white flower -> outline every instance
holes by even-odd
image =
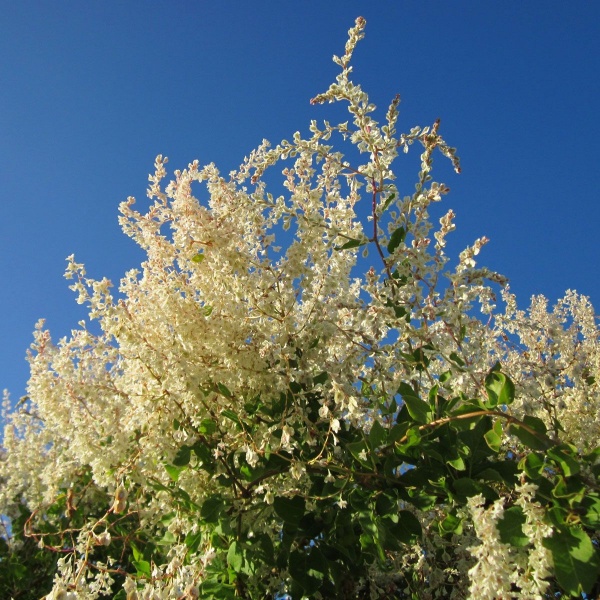
[[[293,478],[297,480],[299,480],[303,475],[306,471],[304,464],[298,461],[294,461],[290,469],[290,473]]]
[[[434,146],[458,165],[452,148],[445,145],[435,126],[396,133],[397,103],[392,103],[382,125],[372,117],[375,108],[362,88],[351,81],[350,57],[365,25],[360,18],[351,30],[337,80],[315,102],[343,101],[349,106],[350,122],[311,127],[306,140],[300,133],[272,148],[265,140],[226,178],[212,165],[189,164],[167,183],[166,158],[158,155],[149,183],[149,205],[136,211],[133,197],[120,205],[122,230],[146,253],[144,263],[124,275],[114,297],[109,279],[92,280],[71,255],[65,272],[78,303],[87,305],[94,328],[82,320],[69,336],[53,341],[43,322],[38,322],[29,356],[28,399],[14,409],[6,396],[2,420],[6,425],[0,453],[0,515],[17,514],[16,498],[41,518],[71,484],[66,510],[86,505],[88,490],[112,495],[109,518],[87,519],[81,531],[67,531],[75,547],[59,559],[51,600],[106,596],[113,565],[100,568],[93,551],[118,552],[110,538],[129,505],[141,533],[166,530],[175,539],[164,547],[165,564],[152,563],[153,581],[125,579],[127,598],[197,597],[209,562],[216,556],[211,520],[202,518],[210,506],[233,511],[243,527],[278,544],[281,528],[271,524],[274,498],[302,497],[311,509],[321,501],[312,476],[327,469],[326,484],[352,478],[347,459],[349,433],[369,435],[368,424],[377,419],[395,429],[389,407],[402,382],[412,384],[422,398],[479,398],[491,366],[498,361],[515,384],[515,399],[508,408],[512,417],[535,416],[551,428],[560,420],[560,441],[590,451],[600,438],[600,338],[595,312],[588,299],[570,291],[553,307],[540,295],[523,311],[508,290],[502,291],[503,312],[496,310],[496,287],[506,281],[475,263],[486,237],[462,251],[455,268],[444,253],[455,215],[451,210],[434,225],[429,210],[448,190],[430,179]],[[448,573],[434,564],[440,555],[450,566],[457,598],[471,591],[476,598],[544,596],[552,563],[543,541],[552,533],[533,485],[524,483],[486,508],[483,497],[472,498],[464,510],[465,532],[459,544],[439,536],[430,526],[440,515],[434,510],[415,513],[425,534],[419,547],[389,554],[391,571],[406,579],[428,581],[432,597],[445,593]],[[394,160],[413,146],[424,145],[416,193],[402,198],[394,183]],[[510,499],[526,515],[522,530],[530,542],[519,549],[503,543],[497,528]],[[244,459],[252,468],[274,456],[258,486],[245,480]],[[274,199],[262,177],[269,168],[283,173],[281,195]],[[203,538],[194,551],[181,540],[190,532]],[[337,146],[336,136],[354,145],[349,152]],[[366,576],[378,581],[382,574],[374,564]],[[357,243],[372,252],[359,260]],[[289,462],[289,475],[279,472],[282,459]],[[181,468],[173,468],[174,457],[187,459]],[[369,461],[368,447],[359,453],[360,461]],[[87,488],[76,493],[83,472]],[[342,510],[349,503],[340,497],[335,503]],[[417,349],[427,348],[426,365]],[[384,210],[385,198],[398,197]],[[345,157],[361,157],[352,165]]]
[[[216,553],[215,549],[211,546],[206,549],[204,553],[201,557],[201,561],[204,566],[205,566],[211,562],[215,557]]]
[[[254,468],[257,465],[259,461],[259,456],[250,446],[246,446],[245,451],[245,457],[247,462],[250,466]]]
[[[286,424],[282,429],[281,442],[281,448],[284,450],[292,450],[292,441],[294,433],[294,429]]]
[[[96,541],[99,545],[108,546],[110,545],[111,541],[111,535],[109,531],[105,531],[100,534],[96,537]]]

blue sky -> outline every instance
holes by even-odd
[[[24,393],[28,372],[24,357],[36,319],[45,317],[55,339],[67,334],[85,314],[63,278],[66,257],[73,252],[95,279],[107,276],[116,283],[124,272],[144,259],[134,243],[121,233],[117,221],[119,202],[133,194],[143,206],[147,181],[156,154],[168,155],[171,169],[184,168],[190,161],[215,162],[225,174],[265,137],[275,143],[299,130],[305,132],[311,119],[330,119],[330,107],[311,107],[308,99],[327,88],[339,70],[330,57],[342,53],[347,31],[359,14],[367,19],[366,37],[356,50],[354,77],[384,112],[393,95],[401,93],[399,130],[442,120],[441,132],[459,151],[464,172],[458,177],[439,159],[437,177],[453,189],[444,203],[458,214],[452,248],[456,251],[483,234],[492,240],[480,256],[482,263],[506,274],[523,305],[533,293],[543,293],[554,301],[567,289],[578,289],[600,307],[600,204],[596,185],[600,95],[600,4],[593,2],[492,2],[305,0],[293,2],[115,1],[99,2],[0,0],[0,197],[3,214],[0,225],[0,388],[9,388],[14,400]],[[415,161],[403,166],[416,176]]]

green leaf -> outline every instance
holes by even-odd
[[[143,560],[143,554],[138,548],[135,543],[131,542],[130,541],[130,545],[132,552],[132,553],[134,560],[138,561]]]
[[[185,470],[186,466],[179,467],[168,464],[163,465],[169,476],[173,482],[177,482],[179,478],[181,473]]]
[[[410,322],[410,313],[406,305],[399,304],[395,302],[394,303],[389,297],[386,301],[385,305],[393,309],[395,317],[398,319],[404,318],[407,322]]]
[[[484,468],[482,471],[478,471],[476,475],[479,481],[505,483],[511,486],[518,482],[514,474],[521,471],[514,462],[494,462],[492,467]]]
[[[557,530],[551,537],[543,539],[543,545],[551,551],[553,559],[555,575],[559,583],[564,590],[574,596],[590,592],[600,573],[600,563],[597,552],[588,535],[580,529],[576,528]]]
[[[430,407],[434,412],[438,406],[445,402],[445,398],[438,394],[439,390],[439,385],[435,384],[429,391],[428,398]]]
[[[203,535],[202,532],[198,532],[194,533],[191,532],[186,535],[184,543],[190,551],[192,553],[196,552],[202,540]]]
[[[392,495],[382,494],[377,497],[375,505],[376,513],[381,517],[392,520],[394,522],[398,522],[398,499]]]
[[[176,537],[172,532],[167,530],[162,537],[157,543],[159,545],[171,546],[177,542],[177,538]]]
[[[515,393],[515,387],[512,381],[504,374],[497,371],[492,371],[486,376],[485,385],[488,396],[488,400],[486,404],[489,408],[494,408],[498,406],[510,405],[514,401]]]
[[[395,251],[404,240],[406,236],[406,230],[402,227],[400,227],[394,231],[391,236],[387,246],[387,251],[391,254]]]
[[[261,560],[266,564],[273,564],[275,560],[274,555],[274,547],[271,538],[268,534],[264,533],[258,536],[255,543],[258,555]]]
[[[452,372],[451,370],[447,370],[439,376],[439,380],[441,384],[443,384],[452,379]]]
[[[284,522],[293,526],[298,526],[305,513],[305,500],[300,496],[295,496],[291,498],[283,497],[280,496],[275,498],[273,506],[276,513]]]
[[[373,424],[369,433],[368,440],[370,445],[373,450],[385,444],[386,443],[388,430],[386,429],[376,420]]]
[[[455,469],[459,471],[463,471],[466,470],[466,465],[462,456],[461,457],[460,455],[455,458],[451,458],[446,460],[446,463],[453,467]]]
[[[329,374],[328,373],[324,371],[313,378],[313,382],[315,385],[320,384],[324,384],[327,380],[329,378]]]
[[[341,246],[333,248],[338,251],[350,249],[362,246],[366,244],[366,241],[363,240],[351,239],[350,240]]]
[[[498,497],[497,493],[489,486],[481,482],[465,477],[466,478],[455,479],[452,485],[455,491],[461,500],[481,494],[483,495],[486,500],[495,501]]]
[[[203,419],[200,424],[199,429],[198,427],[199,432],[205,435],[210,435],[217,430],[217,426],[215,422],[211,419]]]
[[[163,515],[160,519],[160,523],[165,526],[167,526],[174,520],[176,516],[176,512],[171,512]]]
[[[589,494],[581,501],[581,509],[584,511],[581,516],[581,521],[586,526],[595,529],[600,529],[600,496],[596,494]]]
[[[237,573],[241,571],[243,564],[244,556],[243,558],[243,553],[237,541],[233,541],[229,547],[227,555],[227,562],[230,568]]]
[[[198,253],[200,254],[195,255],[191,260],[196,263],[201,263],[204,259],[205,257],[203,253]]]
[[[183,445],[178,452],[173,460],[173,464],[178,467],[183,467],[189,464],[191,456],[191,446]]]
[[[547,450],[551,444],[551,442],[545,435],[532,433],[530,430],[517,423],[511,423],[509,427],[509,433],[513,435],[524,445],[534,450]]]
[[[554,506],[548,509],[547,514],[550,524],[560,529],[561,529],[567,526],[566,519],[568,516],[568,512],[565,508],[558,506]]]
[[[402,382],[398,389],[398,393],[401,395],[404,402],[410,415],[416,422],[425,424],[430,422],[433,416],[430,407],[427,403],[417,396],[413,389],[409,384]]]
[[[385,212],[390,205],[393,200],[395,199],[396,195],[395,193],[391,193],[386,199],[384,203],[381,208],[380,213],[381,213]]]
[[[456,352],[452,352],[451,354],[450,352],[449,358],[460,367],[464,367],[465,365],[464,361],[463,360]]]
[[[149,562],[144,560],[133,560],[132,563],[136,569],[138,576],[142,575],[143,576],[151,577],[151,566]]]
[[[216,468],[215,463],[215,459],[211,450],[208,446],[204,444],[200,441],[196,442],[192,448],[198,459],[198,466],[210,474],[214,473]]]
[[[403,354],[403,357],[408,361],[413,364],[418,371],[422,371],[426,369],[429,365],[430,361],[430,357],[426,354],[425,350],[433,350],[433,346],[430,344],[426,344],[422,346],[413,350],[413,352],[409,354]]]
[[[241,423],[238,417],[235,412],[232,411],[227,409],[225,409],[221,411],[221,415],[226,418],[234,422],[237,426],[241,428]]]
[[[405,436],[406,440],[402,443],[396,442],[396,447],[399,452],[404,453],[409,449],[420,444],[422,437],[420,432],[418,428],[414,427],[407,430]]]
[[[501,447],[502,439],[502,432],[503,434],[502,424],[499,419],[495,421],[493,428],[486,432],[484,436],[486,442],[489,447],[495,452],[499,452]]]
[[[228,388],[223,384],[218,382],[217,387],[219,392],[224,396],[229,399],[233,398],[232,397],[232,394]]]
[[[517,547],[524,547],[529,543],[529,539],[523,532],[522,526],[526,523],[526,518],[520,506],[514,506],[505,510],[503,514],[503,518],[497,522],[497,527],[500,534],[500,538],[502,542]]]
[[[363,441],[359,441],[357,442],[353,442],[346,445],[348,449],[354,458],[362,465],[368,468],[372,468],[372,464],[369,460],[369,450],[366,443]]]
[[[292,551],[289,556],[289,573],[293,580],[301,586],[306,596],[312,596],[321,587],[325,574],[327,562],[321,553],[317,549],[313,549],[310,553],[302,552],[298,550]]]
[[[228,584],[216,579],[202,581],[200,597],[204,600],[235,600],[237,595],[235,586],[231,584]]]
[[[545,436],[547,432],[547,428],[543,420],[540,418],[528,415],[523,418],[523,423],[540,434]]]
[[[545,462],[544,458],[542,454],[534,453],[533,452],[526,455],[519,463],[519,469],[523,470],[529,478],[535,479],[539,478],[542,474],[544,468]]]
[[[260,409],[264,407],[259,394],[249,401],[244,403],[244,409],[248,415],[252,416],[256,414]]]
[[[448,514],[439,524],[440,534],[445,535],[451,533],[455,533],[460,535],[462,532],[462,519],[452,514]]]
[[[378,406],[382,416],[392,416],[396,414],[398,407],[395,399],[393,398],[390,399],[386,397],[383,397],[378,400]]]
[[[244,480],[249,481],[247,482],[253,481],[256,477],[256,471],[246,464],[241,464],[239,468],[239,470]]]
[[[405,423],[400,423],[395,425],[389,430],[388,435],[388,443],[395,443],[405,435],[408,429],[408,425]]]
[[[571,507],[576,503],[580,503],[584,499],[587,489],[587,488],[578,477],[570,477],[566,478],[560,475],[557,479],[557,483],[552,491],[555,498],[561,498],[566,500]]]
[[[394,524],[389,524],[390,531],[400,542],[409,545],[411,545],[418,541],[422,536],[422,529],[419,521],[412,512],[405,510],[401,510],[398,514],[398,522]]]
[[[557,463],[566,477],[569,477],[578,473],[580,469],[578,461],[564,450],[569,450],[564,445],[559,447],[553,447],[547,450],[547,455]]]
[[[214,523],[218,521],[219,514],[220,514],[224,507],[224,503],[223,498],[219,495],[213,495],[204,501],[201,508],[200,515],[203,520],[208,523]]]
[[[487,411],[490,409],[485,406],[481,400],[475,399],[470,399],[466,401],[460,398],[455,398],[451,400],[451,407],[452,409],[450,414],[453,416],[459,416],[466,415],[470,413],[474,413],[472,419],[480,420],[482,416],[482,411]],[[472,424],[471,418],[464,418],[455,422],[455,426],[457,426],[463,421],[467,421],[466,427],[470,428]]]

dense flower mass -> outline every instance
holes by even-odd
[[[544,598],[593,591],[598,574],[600,342],[596,317],[588,300],[571,291],[550,311],[543,296],[534,298],[528,311],[519,308],[503,277],[477,265],[476,258],[487,239],[477,239],[452,262],[445,252],[446,238],[454,229],[452,209],[432,223],[430,208],[450,190],[430,177],[438,150],[460,171],[455,151],[440,136],[440,122],[397,133],[399,97],[394,98],[381,124],[366,93],[351,80],[351,57],[366,24],[360,17],[350,32],[336,82],[312,103],[346,102],[352,120],[336,125],[311,123],[308,138],[298,133],[274,147],[265,141],[225,178],[214,165],[194,162],[167,182],[166,157],[157,157],[148,192],[151,204],[138,212],[133,197],[120,205],[122,228],[148,255],[140,268],[125,273],[115,294],[110,281],[89,279],[84,266],[69,256],[66,275],[90,318],[56,343],[40,321],[29,357],[31,372],[27,397],[8,413],[0,464],[0,512],[16,521],[24,513],[24,535],[58,558],[50,588],[37,590],[48,599],[95,598],[291,598]],[[415,191],[406,196],[395,185],[394,164],[413,147],[422,149]],[[279,187],[271,171],[278,168],[284,177]]]

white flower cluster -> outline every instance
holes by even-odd
[[[597,445],[600,434],[600,334],[595,313],[589,299],[570,290],[550,311],[547,299],[542,296],[533,296],[529,311],[518,310],[515,296],[506,289],[502,294],[506,304],[505,313],[496,316],[496,325],[500,333],[507,338],[507,343],[495,349],[507,372],[515,382],[519,391],[517,404],[513,407],[517,414],[530,414],[542,418],[556,437],[577,447],[582,451],[588,451]],[[557,421],[562,425],[557,428]]]
[[[475,565],[469,569],[468,574],[471,581],[469,592],[471,598],[479,600],[504,600],[515,599],[542,600],[549,584],[546,578],[550,576],[552,562],[550,553],[542,544],[543,539],[552,535],[552,528],[544,523],[544,511],[534,499],[537,486],[530,483],[526,483],[516,488],[518,495],[515,505],[521,507],[525,516],[525,522],[521,529],[529,541],[527,547],[516,547],[501,541],[498,523],[504,517],[505,501],[502,497],[486,508],[484,498],[480,495],[470,498],[468,504],[479,544],[468,549],[476,560]]]
[[[400,384],[408,381],[425,397],[437,385],[449,396],[479,397],[491,365],[499,358],[518,387],[514,413],[540,416],[553,429],[559,417],[566,430],[555,435],[585,448],[599,439],[600,343],[594,312],[587,300],[570,291],[551,313],[543,298],[535,298],[528,313],[518,310],[513,295],[504,291],[505,312],[497,315],[495,288],[506,283],[502,277],[476,265],[476,257],[487,240],[482,237],[461,253],[454,271],[448,269],[445,238],[454,228],[454,211],[447,211],[435,227],[428,211],[449,189],[430,180],[435,149],[459,165],[453,150],[438,134],[439,123],[397,135],[398,97],[390,105],[383,126],[373,119],[375,108],[364,91],[350,80],[350,57],[365,25],[360,18],[350,32],[337,81],[313,103],[346,101],[353,122],[311,127],[307,140],[299,134],[273,148],[265,140],[227,179],[213,166],[193,162],[165,185],[167,159],[159,155],[149,182],[150,206],[138,213],[133,197],[120,205],[122,228],[148,255],[139,270],[126,272],[113,296],[110,281],[89,279],[84,266],[69,256],[66,274],[79,301],[89,307],[89,323],[83,322],[67,337],[54,342],[40,321],[29,357],[31,369],[27,398],[7,416],[0,465],[0,514],[16,516],[16,502],[23,502],[34,512],[52,504],[86,472],[106,498],[103,514],[78,532],[78,549],[61,560],[55,588],[47,598],[95,598],[111,587],[111,566],[92,562],[93,548],[112,548],[117,536],[106,528],[109,519],[135,517],[141,530],[165,532],[164,515],[173,516],[167,529],[172,545],[166,557],[143,582],[128,578],[125,587],[129,599],[197,597],[215,550],[207,543],[194,553],[180,540],[199,524],[181,505],[200,506],[219,491],[219,476],[230,477],[229,466],[253,468],[276,451],[289,463],[289,477],[266,477],[252,490],[239,484],[226,500],[235,512],[241,502],[266,503],[264,519],[252,523],[252,531],[276,538],[280,533],[269,525],[276,499],[295,496],[317,464],[327,473],[326,484],[335,479],[340,437],[349,423],[368,429],[375,420],[389,428],[373,395],[392,400]],[[521,487],[516,503],[525,515],[529,546],[517,551],[501,541],[496,526],[505,509],[502,499],[485,509],[481,498],[471,499],[470,510],[480,544],[471,549],[477,563],[468,572],[481,598],[509,598],[512,584],[519,586],[525,599],[543,593],[549,558],[540,541],[547,535],[531,488]],[[404,197],[394,184],[393,161],[415,143],[424,147],[415,193]],[[336,135],[356,146],[366,162],[354,167],[328,141]],[[262,175],[276,164],[282,167],[284,193],[274,196]],[[251,405],[273,406],[283,402],[286,408],[275,420],[254,416]],[[185,462],[197,467],[214,460],[214,471],[173,467],[188,450]],[[318,391],[319,405],[309,419],[309,389]],[[299,457],[300,447],[316,447],[312,462]],[[212,439],[209,456],[189,451]],[[316,436],[315,419],[326,426],[325,442]],[[370,248],[372,260],[358,258],[359,248]],[[169,490],[175,480],[180,491],[177,499]],[[340,496],[336,506],[345,508],[348,501]]]

